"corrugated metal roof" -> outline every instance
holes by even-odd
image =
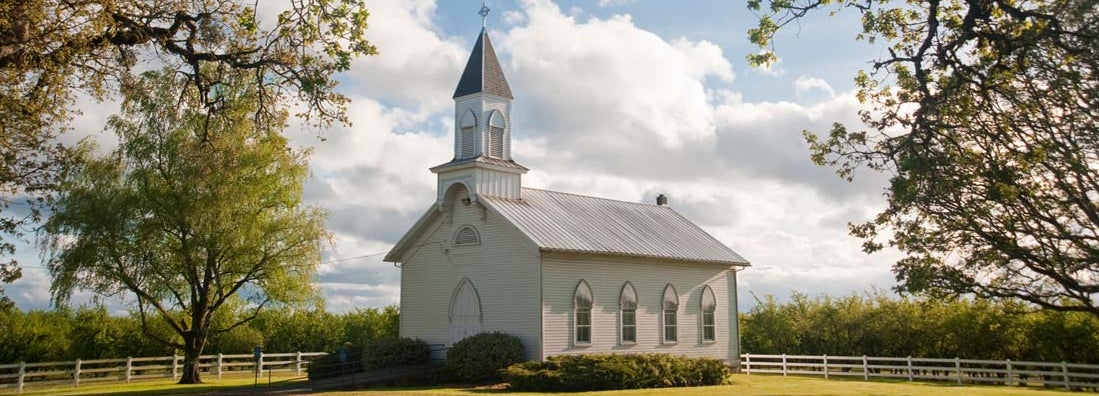
[[[484,92],[493,94],[510,99],[514,98],[504,75],[486,30],[482,30],[468,60],[453,97],[456,98],[475,93]]]
[[[623,255],[745,265],[749,263],[738,254],[669,207],[613,200],[537,189],[522,188],[522,199],[507,199],[485,196],[479,197],[486,205],[502,215],[533,241],[541,250]]]

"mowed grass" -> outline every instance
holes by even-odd
[[[556,395],[613,395],[617,396],[652,395],[723,396],[729,395],[762,396],[802,395],[807,396],[852,395],[896,396],[909,395],[959,395],[963,396],[998,395],[1068,395],[1065,390],[995,386],[960,386],[949,383],[930,383],[894,381],[864,381],[844,379],[825,379],[817,377],[785,377],[774,375],[748,375],[738,374],[733,377],[734,385],[687,388],[671,388],[619,391],[572,393],[560,393]],[[120,383],[83,385],[79,388],[65,387],[27,387],[23,395],[134,395],[211,394],[227,395],[238,389],[242,393],[263,390],[266,384],[265,377],[258,388],[252,388],[253,377],[228,377],[221,380],[207,379],[208,384],[196,385],[178,385],[166,380],[146,381],[124,384]],[[542,395],[547,393],[516,393],[494,388],[431,387],[427,388],[392,388],[350,391],[315,392],[310,394],[329,396],[358,396],[397,395],[401,396],[514,394],[531,396]],[[303,379],[284,374],[273,377],[276,387],[268,389],[308,388],[308,383]],[[14,390],[6,389],[0,393],[9,394]]]
[[[219,380],[216,376],[204,375],[202,378],[205,384],[183,385],[176,384],[176,380],[166,379],[158,379],[136,380],[128,384],[118,381],[81,384],[78,388],[68,385],[36,386],[32,384],[25,385],[22,395],[158,395],[199,394],[219,392],[235,389],[252,390],[254,386],[255,378],[252,373],[242,374],[233,374],[225,375]],[[292,373],[274,373],[271,378],[272,387],[282,388],[291,384],[307,384],[305,377],[299,376]],[[255,389],[261,389],[268,386],[268,377],[264,373]],[[16,395],[14,388],[0,388],[0,395]]]
[[[936,383],[877,381],[859,381],[843,379],[825,379],[818,377],[785,377],[774,375],[749,375],[738,374],[733,377],[734,385],[685,388],[670,388],[618,391],[570,393],[559,393],[555,395],[601,395],[630,396],[653,395],[722,396],[769,396],[796,395],[800,396],[863,395],[869,396],[940,395],[978,396],[987,395],[1066,395],[1071,393],[1062,390],[993,386],[979,386]],[[357,396],[398,395],[403,396],[512,394],[534,396],[547,393],[511,393],[503,390],[470,388],[420,388],[416,389],[386,389],[322,393],[326,396]]]

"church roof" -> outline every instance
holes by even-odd
[[[454,98],[482,92],[493,94],[510,99],[514,98],[502,70],[486,30],[482,29],[454,93]]]
[[[445,168],[452,168],[464,165],[478,163],[492,165],[505,168],[510,168],[518,170],[524,173],[529,170],[529,169],[517,163],[513,160],[509,160],[499,159],[480,155],[476,157],[465,159],[453,159],[450,161],[430,168],[431,172],[436,172]]]
[[[480,197],[483,202],[511,222],[543,251],[553,251],[621,255],[741,265],[748,265],[747,260],[669,207],[613,200],[573,194],[528,188],[522,188],[522,199],[516,200],[484,196]]]
[[[747,260],[669,207],[621,201],[538,189],[521,188],[522,199],[510,199],[488,196],[479,196],[480,202],[512,224],[542,251],[584,253],[600,255],[628,256],[696,262],[708,262],[742,266],[748,264]],[[384,259],[396,263],[407,248],[434,218],[443,214],[434,204],[394,247]]]

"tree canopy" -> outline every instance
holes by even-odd
[[[13,254],[18,243],[39,222],[42,208],[48,204],[59,174],[70,162],[71,152],[57,141],[79,109],[78,97],[96,101],[115,98],[121,81],[133,78],[136,73],[165,65],[181,74],[178,82],[200,92],[205,107],[216,111],[221,97],[209,93],[219,91],[228,74],[236,74],[253,86],[258,105],[253,110],[256,119],[281,117],[272,104],[288,99],[298,101],[301,115],[320,127],[334,121],[345,122],[344,106],[348,99],[335,91],[334,73],[349,69],[353,57],[377,52],[365,37],[368,13],[362,0],[297,0],[280,4],[288,9],[263,19],[263,12],[280,6],[240,0],[0,0],[0,117],[0,205],[0,281],[8,283],[21,275]]]
[[[85,151],[87,159],[67,173],[61,182],[56,210],[45,225],[50,235],[50,271],[54,301],[62,306],[76,289],[92,290],[100,295],[132,297],[145,328],[167,325],[179,337],[160,341],[184,351],[183,383],[200,382],[197,360],[211,334],[226,332],[248,321],[267,306],[306,303],[316,295],[312,281],[326,235],[323,211],[302,204],[302,186],[308,174],[306,151],[292,149],[281,134],[287,113],[273,112],[274,117],[254,118],[262,99],[257,87],[238,80],[225,80],[214,94],[220,110],[212,113],[207,107],[210,96],[180,81],[189,77],[169,69],[148,73],[123,85],[125,96],[121,114],[110,119],[108,127],[119,136],[120,146],[109,155],[98,157]]]
[[[834,166],[842,177],[850,179],[858,167],[888,173],[891,177],[885,193],[888,207],[867,223],[850,225],[851,234],[864,240],[864,251],[876,252],[888,244],[905,254],[893,267],[902,291],[942,296],[972,295],[995,298],[1020,299],[1047,309],[1088,312],[1099,316],[1099,50],[1099,2],[1092,0],[935,0],[907,1],[849,0],[752,0],[748,7],[766,12],[748,36],[767,51],[748,57],[756,65],[774,61],[773,37],[783,26],[817,11],[858,12],[863,22],[859,40],[885,43],[888,55],[872,60],[870,70],[857,72],[858,99],[868,106],[861,113],[863,127],[853,128],[838,123],[824,136],[805,131],[815,163]]]

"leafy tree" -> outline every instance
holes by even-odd
[[[1095,0],[932,0],[910,1],[850,0],[752,0],[748,7],[769,12],[749,34],[752,41],[767,48],[778,30],[816,10],[860,13],[862,20],[861,40],[886,43],[888,55],[872,61],[870,71],[857,72],[858,98],[870,108],[861,112],[863,127],[855,131],[837,123],[826,137],[805,131],[815,163],[837,167],[838,174],[850,180],[855,169],[863,167],[891,175],[886,208],[869,222],[849,226],[853,235],[863,239],[865,252],[879,251],[886,243],[905,254],[893,267],[902,291],[940,296],[966,295],[1023,300],[1047,309],[1088,312],[1099,317],[1099,54],[1099,8]],[[764,64],[776,60],[771,50],[749,57],[753,63]]]
[[[260,89],[228,74],[210,95],[182,81],[190,77],[168,70],[147,73],[123,86],[125,95],[121,115],[110,118],[109,127],[120,139],[120,147],[108,156],[88,159],[62,181],[57,210],[48,222],[52,292],[56,304],[65,305],[74,289],[88,289],[102,295],[132,295],[144,328],[155,328],[157,321],[167,325],[180,338],[168,339],[149,331],[145,334],[184,351],[184,365],[180,383],[201,383],[197,363],[210,335],[224,333],[247,322],[269,305],[306,303],[316,296],[312,283],[325,234],[322,211],[301,204],[302,184],[307,176],[306,152],[291,149],[280,133],[287,115],[282,111],[269,118],[254,117],[264,99]],[[218,111],[208,111],[211,100],[217,104]]]
[[[253,86],[257,104],[253,109],[256,119],[281,119],[281,110],[272,106],[289,97],[300,103],[301,115],[322,126],[332,121],[346,122],[343,109],[347,99],[335,91],[334,73],[348,69],[354,56],[374,54],[377,50],[364,38],[368,15],[363,0],[298,0],[284,3],[289,9],[267,18],[257,18],[258,2],[239,0],[7,0],[0,2],[0,140],[0,282],[7,283],[19,278],[19,267],[12,254],[28,230],[35,227],[56,186],[58,174],[70,163],[72,152],[56,143],[74,113],[79,113],[78,96],[103,101],[117,94],[118,82],[133,78],[136,70],[147,70],[149,64],[167,65],[184,77],[178,82],[198,92],[204,106],[215,110],[224,73],[237,72]],[[0,288],[0,303],[7,301]]]

